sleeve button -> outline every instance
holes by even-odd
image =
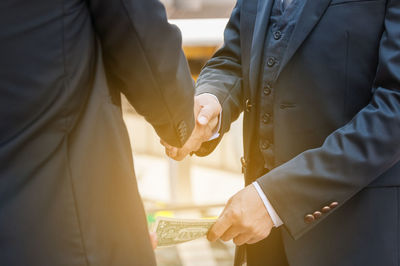
[[[322,217],[322,213],[318,211],[317,211],[313,213],[314,218],[317,219],[321,218]]]
[[[327,213],[332,209],[328,206],[326,206],[322,208],[322,213]]]
[[[309,214],[305,216],[304,221],[308,224],[309,224],[315,221],[315,219],[313,215],[311,214]]]
[[[332,202],[329,207],[332,209],[338,206],[340,204],[337,202]]]

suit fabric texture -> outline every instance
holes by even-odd
[[[213,93],[218,97],[223,107],[223,114],[220,138],[203,145],[197,155],[205,155],[211,152],[239,114],[244,111],[244,165],[246,184],[257,180],[274,208],[284,223],[280,228],[285,254],[290,265],[301,266],[338,265],[400,265],[399,229],[400,143],[400,18],[400,0],[305,0],[304,7],[287,47],[276,62],[278,69],[276,77],[267,84],[262,82],[261,75],[268,70],[263,64],[266,55],[264,47],[273,1],[239,0],[226,27],[224,45],[207,64],[200,76],[196,93]],[[272,90],[273,104],[271,116],[273,123],[273,169],[265,169],[265,162],[257,142],[263,137],[259,135],[260,114],[259,98],[266,85]],[[266,265],[261,258],[270,257],[267,240],[246,248],[252,251],[247,253],[249,265]]]
[[[149,238],[146,219],[135,178],[129,139],[122,117],[119,93],[124,93],[137,112],[153,125],[160,137],[172,145],[181,146],[187,139],[194,125],[193,110],[194,88],[186,60],[181,49],[181,36],[179,30],[167,22],[164,7],[157,0],[112,0],[45,0],[33,1],[12,0],[0,2],[0,264],[9,266],[32,265],[97,265],[156,265]]]

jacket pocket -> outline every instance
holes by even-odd
[[[330,6],[346,4],[356,3],[371,2],[373,1],[376,2],[386,1],[384,0],[332,0],[330,4]]]

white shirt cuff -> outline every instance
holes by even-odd
[[[218,124],[214,133],[209,140],[210,141],[211,141],[218,138],[220,136],[219,132],[221,128],[222,112],[222,108],[220,112]],[[219,101],[217,97],[217,96],[214,95],[210,93],[203,93],[209,95],[215,98],[218,103],[219,103]],[[200,95],[202,95],[201,93]]]
[[[272,220],[275,227],[279,227],[279,226],[283,225],[283,223],[282,221],[271,204],[270,203],[265,194],[259,185],[257,181],[256,180],[253,184],[255,188],[263,202]]]

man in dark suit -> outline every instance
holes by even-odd
[[[233,12],[225,32],[225,44],[206,65],[199,78],[196,101],[201,101],[206,110],[202,115],[209,118],[215,117],[217,112],[207,111],[220,106],[210,94],[216,95],[222,107],[220,138],[204,143],[197,154],[206,155],[213,150],[232,122],[244,111],[244,157],[242,161],[247,187],[231,198],[219,219],[209,233],[209,240],[232,240],[247,253],[247,265],[296,265],[307,266],[336,265],[399,265],[400,206],[400,0],[239,0]],[[181,150],[168,147],[174,158],[180,159],[210,137],[210,134],[189,140]]]
[[[172,145],[182,146],[190,134],[194,125],[193,104],[194,89],[186,60],[181,50],[181,37],[177,28],[168,24],[163,6],[156,0],[65,0],[61,1],[45,0],[34,1],[10,0],[0,2],[0,236],[0,265],[14,266],[29,265],[92,265],[101,266],[118,265],[155,265],[155,258],[150,244],[146,221],[134,174],[129,140],[122,118],[120,104],[120,92],[124,93],[134,108],[150,122],[163,140]]]

